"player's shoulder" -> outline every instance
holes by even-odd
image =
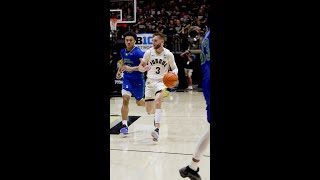
[[[120,54],[124,53],[125,52],[125,48],[124,48],[120,50]]]
[[[165,48],[164,47],[165,55],[169,56],[173,56],[173,54],[169,49]]]
[[[143,52],[140,47],[136,46],[135,47],[135,52],[142,53],[143,53]]]
[[[172,52],[168,49],[164,47],[164,50],[165,54],[171,53]]]
[[[134,55],[140,57],[138,58],[142,58],[144,54],[144,52],[138,47],[136,45],[133,51],[133,53]]]
[[[145,54],[150,53],[154,50],[153,47],[148,49],[145,51]]]
[[[141,51],[140,47],[136,46],[135,45],[133,51]]]

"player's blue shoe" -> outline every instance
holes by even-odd
[[[125,125],[121,125],[123,126],[120,130],[120,134],[126,134],[124,135],[128,134],[128,127]]]

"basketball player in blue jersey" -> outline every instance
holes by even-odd
[[[206,33],[202,41],[202,45],[201,50],[202,48],[201,57],[201,66],[203,73],[203,80],[202,84],[203,92],[207,107],[206,109],[207,111],[207,119],[210,125],[210,28]],[[193,155],[193,157],[191,163],[187,166],[179,170],[180,174],[182,178],[188,177],[192,180],[201,180],[201,178],[199,174],[198,175],[199,169],[198,164],[203,154],[210,142],[210,127],[202,136],[199,140],[196,146],[196,149]]]
[[[135,46],[135,44],[137,37],[136,33],[129,31],[124,34],[126,48],[122,49],[120,52],[122,59],[122,63],[117,73],[116,78],[120,80],[123,71],[123,79],[122,92],[121,90],[123,100],[122,109],[121,107],[122,125],[123,126],[120,130],[120,134],[128,134],[128,124],[129,102],[132,95],[136,98],[136,104],[139,106],[144,106],[145,102],[143,98],[144,96],[144,89],[145,85],[144,78],[144,73],[140,72],[138,69],[140,62],[143,57],[144,53],[140,48]]]

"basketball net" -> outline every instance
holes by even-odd
[[[118,19],[116,18],[111,18],[110,21],[110,25],[111,31],[116,31],[117,27],[117,25]]]

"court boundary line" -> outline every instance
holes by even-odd
[[[183,117],[187,118],[194,117],[202,117],[206,118],[206,116],[164,116],[164,115],[161,117]],[[154,117],[154,114],[153,116],[147,115],[133,115],[135,114],[131,115],[131,116],[135,116],[146,117]]]
[[[137,150],[127,150],[112,148],[110,148],[110,150],[115,151],[125,151],[140,152],[148,152],[152,153],[165,154],[171,154],[184,155],[188,155],[192,156],[193,154],[178,153],[170,152],[161,152],[151,151]],[[207,155],[203,155],[205,157],[209,157],[209,158],[211,157]]]

